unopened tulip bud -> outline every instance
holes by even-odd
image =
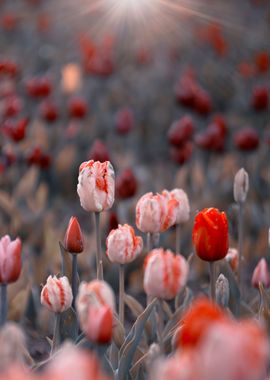
[[[108,342],[111,338],[112,330],[112,318],[115,307],[115,299],[114,294],[110,286],[105,281],[95,280],[88,283],[84,282],[80,284],[78,295],[76,301],[76,308],[81,328],[90,340],[95,342],[102,343]]]
[[[51,311],[56,313],[60,313],[66,311],[71,305],[73,297],[71,288],[67,277],[64,276],[59,278],[55,276],[49,276],[46,283],[43,288],[41,294],[41,304],[47,307]]]
[[[263,257],[259,262],[255,268],[253,272],[252,279],[252,283],[253,287],[258,288],[259,288],[259,283],[263,283],[262,284],[265,288],[269,288],[270,286],[270,275],[267,263],[265,259]]]
[[[179,255],[174,255],[170,250],[154,249],[147,255],[145,262],[144,285],[144,289],[147,295],[164,299],[171,299],[175,297],[186,284],[189,270],[189,265],[183,256]]]
[[[80,165],[79,173],[77,191],[80,198],[81,205],[86,211],[93,212],[99,212],[110,209],[112,206],[114,201],[115,187],[115,177],[113,167],[109,161],[102,163],[98,161],[94,162],[95,161],[91,160]]]
[[[12,241],[8,235],[6,235],[0,239],[0,284],[6,284],[11,283],[17,281],[21,271],[21,251],[22,247],[21,240],[18,238]]]
[[[190,216],[190,208],[189,201],[187,195],[184,190],[180,189],[175,189],[169,192],[165,190],[161,193],[166,196],[170,199],[175,200],[179,203],[175,204],[176,220],[176,224],[180,224],[185,223],[189,220]]]
[[[80,226],[78,221],[76,217],[71,217],[69,223],[65,236],[65,249],[69,252],[73,254],[77,254],[83,252],[84,246],[83,242],[83,238]]]
[[[123,226],[119,225],[117,229],[111,231],[108,237],[106,242],[107,248],[107,255],[111,261],[120,264],[124,264],[129,263],[136,259],[137,256],[141,253],[143,246],[143,242],[142,237],[136,236],[133,228],[127,224],[123,225]]]
[[[148,233],[148,232],[153,233],[166,231],[169,228],[175,224],[176,218],[176,207],[179,202],[173,199],[168,199],[165,195],[159,194],[148,193],[140,198],[136,206],[136,224],[138,229],[143,232]]]
[[[235,202],[241,203],[245,202],[249,188],[249,177],[247,172],[242,168],[236,173],[234,180],[234,198]]]
[[[225,308],[229,306],[228,305],[230,293],[229,281],[228,280],[223,274],[220,274],[216,282],[216,303]]]
[[[225,259],[228,263],[233,271],[236,272],[238,268],[239,262],[239,254],[237,249],[233,248],[229,248],[227,255],[226,254]]]

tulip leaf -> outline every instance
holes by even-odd
[[[144,310],[144,307],[133,297],[127,294],[125,294],[124,297],[124,301],[129,308],[133,314],[136,319],[140,314],[142,314]]]
[[[61,342],[62,342],[67,339],[71,339],[72,341],[76,341],[78,334],[78,321],[76,315],[76,314],[73,308],[69,308],[69,309],[62,313],[61,312],[60,320],[60,324],[59,328],[60,338]]]
[[[120,349],[122,346],[125,340],[125,331],[124,327],[116,315],[114,315],[113,322],[113,340],[117,348]]]
[[[226,260],[222,260],[220,264],[220,270],[223,274],[228,280],[230,286],[230,290],[229,307],[232,313],[236,316],[238,316],[240,309],[240,292],[236,278],[230,266],[227,262]]]
[[[157,299],[154,299],[137,319],[130,331],[120,351],[120,357],[119,366],[117,372],[117,380],[126,380],[131,377],[128,375],[131,367],[134,355],[141,339],[143,334],[146,322],[150,316],[157,302]]]

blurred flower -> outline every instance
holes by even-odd
[[[258,86],[253,89],[251,103],[254,109],[258,111],[265,110],[268,108],[269,102],[269,91],[267,87],[263,86]]]
[[[108,161],[110,161],[110,158],[108,150],[106,146],[101,140],[97,139],[96,139],[92,145],[88,154],[88,156],[90,160],[99,161],[102,163]]]
[[[234,180],[234,189],[233,187],[234,194],[234,198],[235,202],[240,203],[241,203],[245,202],[249,188],[249,177],[247,172],[242,168],[236,173]]]
[[[152,233],[165,231],[173,225],[175,224],[176,218],[176,206],[178,205],[178,201],[174,199],[167,199],[164,195],[158,194],[154,195],[151,191],[142,196],[138,201],[136,207],[136,222],[137,228],[141,231],[146,233],[148,232]]]
[[[0,63],[0,76],[2,75],[6,76],[13,77],[17,76],[19,72],[19,68],[16,62],[9,60],[1,60]]]
[[[68,104],[68,108],[69,116],[73,118],[77,118],[82,119],[85,117],[88,111],[88,106],[86,100],[82,97],[78,97],[78,96],[71,99],[70,100]]]
[[[27,118],[23,118],[16,121],[7,120],[3,123],[2,128],[4,133],[11,139],[15,142],[19,142],[23,140],[25,138],[26,134],[26,129],[28,125],[29,121]]]
[[[40,112],[43,119],[48,122],[54,122],[58,119],[59,115],[59,111],[58,108],[54,102],[50,100],[45,100],[40,106]]]
[[[62,70],[61,87],[63,92],[69,94],[74,93],[80,90],[81,86],[82,86],[81,69],[79,65],[75,63],[70,63],[66,65],[62,68]]]
[[[186,348],[190,348],[197,347],[201,343],[202,339],[209,329],[217,322],[223,321],[228,318],[221,308],[216,304],[211,301],[205,297],[201,297],[194,300],[190,307],[183,316],[180,322],[179,329],[175,338],[175,345],[181,349]]]
[[[43,287],[41,293],[41,304],[47,307],[51,311],[56,313],[60,313],[67,310],[71,305],[73,297],[71,288],[69,282],[68,278],[65,276],[58,278],[55,276],[48,276],[46,283]]]
[[[189,270],[189,266],[183,255],[175,255],[169,250],[160,249],[153,249],[147,256],[145,260],[144,279],[144,289],[147,295],[164,299],[172,299],[177,295],[186,284]]]
[[[136,194],[138,186],[137,179],[135,176],[134,172],[130,168],[123,170],[116,178],[116,194],[119,199],[127,199],[132,197]]]
[[[259,324],[254,320],[247,320],[240,323],[232,321],[228,323],[220,323],[212,324],[204,337],[198,353],[200,368],[200,380],[210,380],[214,379],[225,380],[240,380],[238,379],[253,380],[264,379],[265,377],[269,356],[269,343],[266,334]]]
[[[263,257],[259,262],[255,268],[253,272],[252,279],[252,286],[256,288],[260,288],[259,287],[260,282],[265,288],[269,288],[270,286],[270,275],[268,266],[266,261]]]
[[[115,186],[114,177],[115,179],[114,169],[109,161],[102,163],[98,161],[91,160],[87,162],[84,162],[80,165],[77,189],[78,194],[80,198],[81,205],[86,211],[93,212],[99,212],[110,209],[112,207],[114,200]]]
[[[256,66],[259,73],[265,73],[269,70],[270,66],[270,58],[269,54],[265,51],[262,51],[258,53],[257,54],[255,57]]]
[[[2,110],[2,114],[4,118],[14,117],[18,115],[22,108],[22,102],[21,98],[15,95],[9,95],[11,96],[7,96],[3,101]]]
[[[117,114],[116,117],[116,132],[123,135],[129,133],[134,127],[134,117],[133,113],[131,109],[127,107],[123,107],[125,108],[120,109]]]
[[[193,120],[191,116],[187,115],[178,120],[173,122],[168,131],[168,132],[167,136],[170,144],[174,146],[180,146],[188,140],[190,140],[192,137],[195,129]]]
[[[19,20],[18,15],[13,12],[6,12],[1,16],[0,23],[1,27],[6,31],[13,31],[18,25]]]
[[[179,203],[175,205],[176,218],[175,223],[178,224],[186,223],[189,220],[190,216],[190,206],[189,202],[188,197],[185,191],[181,189],[175,189],[171,191],[170,192],[166,190],[163,191],[162,194],[163,195],[169,199],[173,199],[177,201]]]
[[[112,337],[113,317],[113,313],[115,309],[115,299],[114,294],[110,286],[105,281],[95,280],[88,283],[82,282],[80,285],[78,295],[76,301],[76,308],[81,327],[84,332],[90,341],[100,343],[106,343],[110,341]]]
[[[199,147],[207,150],[211,150],[215,152],[223,152],[225,147],[225,142],[226,132],[227,132],[223,125],[222,125],[220,120],[216,121],[214,121],[209,125],[205,131],[196,134],[195,137],[195,142]]]
[[[185,143],[178,147],[175,146],[171,147],[170,152],[170,156],[173,161],[180,165],[182,165],[184,164],[191,159],[193,151],[193,143],[189,141],[185,142]]]
[[[113,211],[110,211],[109,215],[108,228],[108,234],[109,234],[111,230],[118,228],[118,226],[119,222],[117,213]]]
[[[76,217],[71,217],[69,223],[68,227],[66,231],[64,242],[65,242],[65,249],[69,252],[75,254],[83,252],[84,247],[82,231],[81,230],[80,225]]]
[[[194,365],[195,359],[195,353],[191,351],[187,352],[182,352],[179,356],[178,352],[171,356],[166,358],[160,358],[155,361],[152,366],[150,370],[150,380],[194,380],[199,379],[197,371],[199,369]]]
[[[26,83],[26,90],[28,95],[35,98],[39,98],[46,97],[50,95],[52,91],[52,85],[51,80],[47,77],[34,77],[36,78],[29,79]]]
[[[194,102],[194,110],[200,114],[202,115],[206,115],[210,113],[212,110],[212,103],[211,99],[209,95],[206,91],[202,89],[198,89],[195,93]]]
[[[133,228],[127,224],[119,225],[117,229],[111,231],[107,239],[106,243],[107,249],[106,253],[112,263],[113,262],[123,264],[129,263],[135,260],[142,251],[143,247],[143,241],[140,236],[136,236]]]
[[[237,249],[233,248],[229,248],[227,255],[226,254],[225,259],[229,264],[232,270],[235,272],[237,271],[239,263],[239,254]]]
[[[192,234],[192,238],[195,249],[198,256],[203,260],[210,261],[214,261],[223,259],[226,255],[228,251],[229,242],[228,229],[228,223],[226,215],[224,212],[220,212],[217,208],[206,208],[201,211],[196,215],[193,228]]]
[[[259,146],[259,137],[257,132],[255,129],[248,127],[242,129],[234,134],[234,143],[237,148],[244,151],[249,151],[256,150]]]
[[[36,165],[38,166],[42,169],[47,169],[50,167],[51,161],[51,156],[48,154],[43,152],[41,148],[39,147],[34,147],[27,153],[26,160],[29,166],[30,165]]]
[[[21,240],[18,238],[12,241],[9,235],[6,235],[0,239],[0,284],[6,284],[15,282],[19,278],[21,270],[21,255],[22,247]]]
[[[230,296],[230,288],[228,279],[221,273],[220,274],[217,279],[215,286],[216,292],[216,300],[217,304],[225,308],[228,307],[229,300]]]
[[[180,78],[176,85],[175,89],[175,93],[177,101],[182,105],[188,107],[194,107],[195,97],[198,87],[193,74],[188,71]]]

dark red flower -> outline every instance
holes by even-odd
[[[267,72],[269,70],[270,66],[270,58],[269,54],[265,51],[262,51],[258,53],[255,58],[256,65],[258,72],[263,73]]]
[[[264,86],[259,86],[253,89],[252,98],[251,103],[253,108],[258,111],[265,110],[268,108],[269,102],[269,89]]]
[[[46,169],[50,167],[51,162],[51,158],[49,154],[44,153],[40,147],[35,147],[27,154],[26,159],[28,165],[34,165],[38,166],[43,169]]]
[[[13,96],[8,96],[3,102],[3,114],[4,118],[14,117],[15,116],[21,111],[22,107],[22,103],[21,99],[17,96],[15,95],[11,95]]]
[[[108,225],[108,233],[109,235],[110,231],[118,228],[119,222],[118,217],[116,212],[112,211],[110,211]]]
[[[178,121],[174,121],[170,128],[169,127],[168,135],[168,139],[170,144],[176,146],[180,146],[186,141],[191,139],[195,128],[194,125],[193,120],[190,116],[186,115],[179,120]]]
[[[179,147],[175,147],[175,146],[170,149],[170,155],[172,160],[177,163],[181,165],[182,165],[188,161],[191,158],[193,150],[193,143],[189,141],[187,142],[186,142]]]
[[[175,94],[177,102],[184,106],[189,107],[193,107],[194,105],[196,92],[198,91],[198,87],[197,84],[194,79],[193,76],[187,74],[180,78],[180,79],[177,84],[175,90]]]
[[[247,127],[234,134],[234,143],[237,148],[244,151],[250,151],[255,150],[259,147],[259,143],[260,143],[258,134],[255,129],[248,127]]]
[[[40,109],[41,115],[44,120],[51,123],[56,121],[57,120],[59,116],[59,112],[58,108],[54,102],[47,100],[41,104]]]
[[[206,115],[210,113],[212,109],[212,102],[210,97],[208,93],[205,91],[201,89],[200,89],[195,92],[194,103],[194,110],[198,113],[202,115]]]
[[[81,229],[78,221],[76,217],[71,217],[66,232],[64,241],[64,245],[66,250],[71,253],[76,254],[83,252],[84,248],[83,237]]]
[[[11,139],[15,142],[19,142],[24,139],[26,134],[26,130],[28,123],[29,122],[27,118],[23,118],[17,121],[6,120],[3,124],[2,128],[5,134]]]
[[[124,107],[126,108],[122,108],[117,114],[116,119],[116,130],[119,134],[123,134],[123,135],[128,133],[133,129],[134,125],[134,117],[133,113],[131,109],[127,107]]]
[[[79,118],[81,119],[85,117],[87,113],[88,109],[87,103],[84,98],[80,97],[75,97],[69,100],[68,108],[69,116],[73,118]]]
[[[14,62],[9,60],[3,60],[1,61],[0,62],[0,75],[4,75],[8,76],[13,77],[17,76],[19,71],[18,65]]]
[[[214,261],[223,259],[227,254],[229,245],[228,224],[227,218],[225,213],[220,211],[215,208],[206,208],[201,211],[196,215],[193,228],[192,234],[192,238],[196,253],[202,260],[209,261]]]
[[[50,95],[52,91],[52,85],[51,80],[47,77],[36,77],[27,81],[26,85],[26,89],[29,96],[36,98],[46,97]]]
[[[106,146],[101,140],[97,139],[98,140],[95,140],[88,154],[89,160],[99,161],[101,162],[110,161],[110,159],[108,151]]]
[[[116,194],[118,198],[123,199],[131,198],[132,197],[136,194],[138,186],[137,180],[132,170],[131,169],[127,169],[121,172],[116,179]]]
[[[197,145],[201,148],[207,150],[211,150],[215,152],[223,152],[225,147],[225,137],[223,128],[217,123],[213,122],[213,123],[209,125],[205,131],[197,134],[196,135],[194,140]]]

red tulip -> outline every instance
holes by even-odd
[[[269,89],[264,86],[259,86],[253,89],[252,98],[251,103],[254,109],[258,111],[264,110],[268,108],[269,102]]]
[[[178,102],[179,103],[184,106],[189,107],[194,107],[195,97],[198,87],[193,76],[188,73],[187,73],[179,80],[176,86],[175,91],[176,98]]]
[[[211,99],[209,95],[206,91],[202,89],[198,89],[195,93],[194,104],[194,110],[198,113],[202,115],[206,115],[210,113],[212,109],[212,103]]]
[[[52,84],[49,78],[45,77],[36,77],[27,81],[26,85],[26,89],[29,96],[36,98],[46,97],[50,95],[52,91]]]
[[[4,118],[13,117],[15,116],[21,111],[22,107],[22,103],[21,99],[17,96],[15,95],[11,95],[13,96],[8,96],[5,100],[4,98],[3,107],[3,114]]]
[[[101,140],[98,139],[94,141],[88,154],[89,160],[99,161],[102,163],[108,161],[110,161],[109,153],[106,146]]]
[[[5,235],[0,241],[0,284],[6,284],[11,283],[17,281],[21,271],[21,254],[22,246],[21,241],[18,237],[16,240],[12,241],[8,235]]]
[[[193,228],[192,237],[193,242],[197,254],[202,260],[209,261],[214,261],[223,259],[226,255],[228,251],[229,244],[228,229],[228,223],[226,215],[224,212],[220,212],[217,208],[207,208],[204,209],[196,215],[194,224]]]
[[[134,116],[132,110],[127,107],[124,108],[123,108],[117,113],[116,120],[116,132],[123,135],[128,133],[133,129],[134,125]]]
[[[258,72],[263,73],[267,72],[269,70],[270,66],[270,58],[269,54],[265,51],[262,51],[258,53],[255,58],[256,65]]]
[[[76,217],[71,217],[69,223],[65,236],[65,247],[67,251],[73,254],[77,254],[83,252],[84,246],[83,241],[83,237],[81,229],[78,221]]]
[[[85,117],[87,113],[88,109],[87,103],[85,99],[81,97],[74,97],[69,101],[68,108],[69,116],[74,118],[78,118],[81,119]]]
[[[188,141],[179,147],[172,147],[170,150],[170,156],[172,160],[180,165],[182,165],[189,161],[192,156],[193,150],[193,143],[189,141]]]
[[[191,139],[194,132],[195,127],[194,126],[193,119],[188,115],[187,115],[178,120],[179,121],[174,121],[172,125],[170,127],[168,133],[168,139],[170,144],[175,146],[179,146],[186,142],[186,141]]]
[[[50,155],[43,152],[40,147],[34,147],[27,155],[26,160],[29,166],[30,165],[36,165],[43,169],[47,169],[50,166],[51,162],[51,157]]]
[[[258,148],[259,144],[260,143],[258,134],[255,129],[248,127],[247,127],[234,134],[234,143],[237,148],[244,151],[250,151],[255,150]]]
[[[5,121],[3,125],[3,130],[7,136],[15,142],[18,142],[24,139],[26,134],[26,130],[28,123],[29,122],[27,118],[22,118],[16,122],[8,120]]]
[[[51,101],[46,101],[41,104],[40,109],[41,115],[44,120],[48,122],[54,122],[58,119],[59,113],[58,107]]]
[[[0,75],[11,76],[9,77],[14,77],[18,74],[19,70],[18,66],[15,62],[7,60],[3,60],[1,61],[0,62]]]
[[[123,199],[127,199],[132,197],[136,194],[138,186],[137,180],[132,170],[131,169],[127,169],[120,173],[116,179],[116,194],[118,198]]]

